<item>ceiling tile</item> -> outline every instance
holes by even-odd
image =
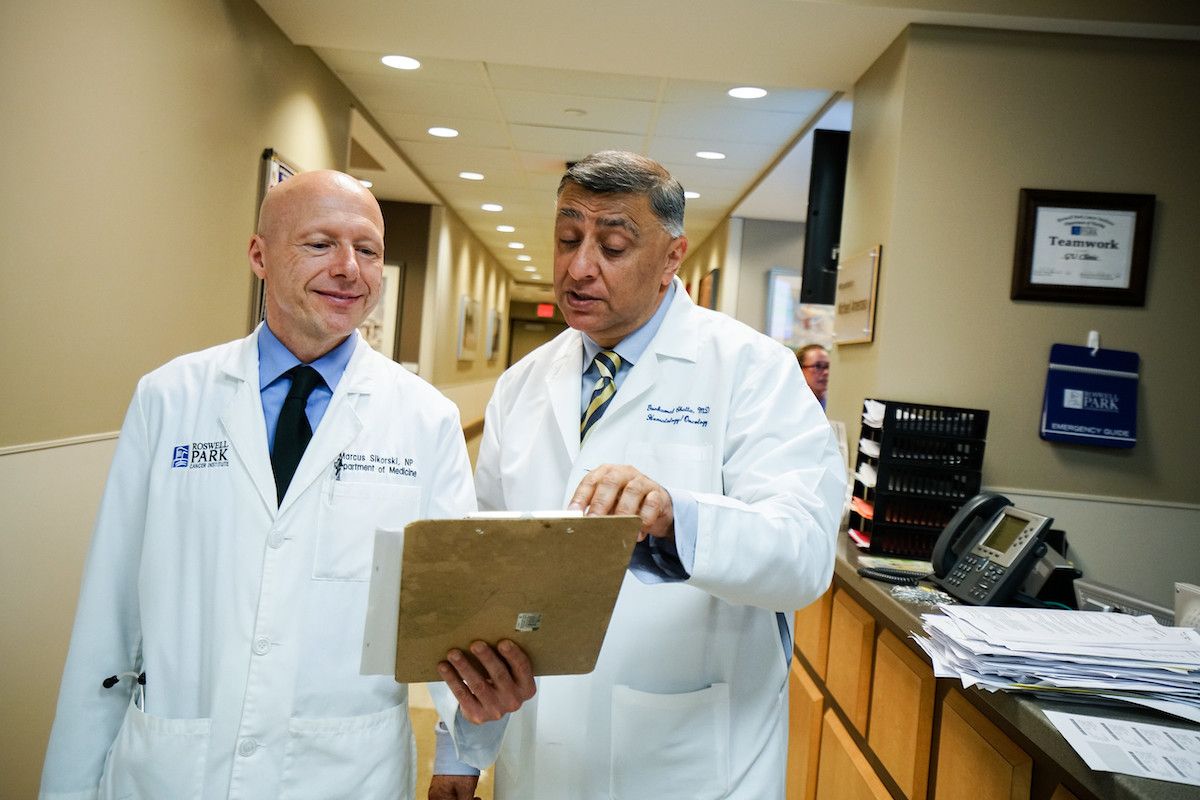
[[[489,88],[418,80],[392,80],[387,76],[347,74],[344,79],[347,85],[371,110],[376,117],[386,112],[465,118],[501,120],[500,112]],[[437,119],[431,119],[430,125],[440,124]]]
[[[658,161],[682,164],[702,163],[709,169],[746,171],[755,176],[778,153],[779,147],[724,140],[688,138],[677,138],[666,136],[655,136],[651,143],[648,155]],[[726,158],[719,160],[706,160],[698,158],[694,153],[706,150],[716,150],[725,154]]]
[[[529,151],[537,153],[558,153],[560,166],[563,161],[578,159],[600,150],[615,149],[641,151],[644,137],[634,135],[596,131],[516,125],[511,125],[510,129],[514,145],[518,151]]]
[[[680,104],[667,104],[662,107],[655,128],[655,136],[682,137],[694,136],[698,131],[703,131],[708,141],[719,142],[742,142],[780,147],[794,137],[810,119],[809,115],[790,114],[766,111],[744,111],[737,114],[721,108]]]
[[[372,75],[399,83],[425,81],[486,87],[489,83],[483,61],[464,61],[428,58],[407,53],[397,53],[418,58],[422,67],[417,70],[399,70],[385,66],[380,60],[386,53],[371,51],[318,47],[313,50],[338,76],[356,75]]]
[[[728,89],[745,84],[731,82],[727,84],[684,80],[667,80],[664,88],[663,101],[668,104],[678,103],[711,106],[735,113],[771,111],[812,116],[833,94],[828,91],[762,86],[769,91],[765,97],[753,100],[746,100],[730,97],[727,93]]]
[[[572,94],[597,98],[613,98],[652,101],[657,99],[663,81],[657,78],[560,69],[549,69],[489,62],[485,65],[493,86],[498,89],[522,90],[543,93],[555,93]]]
[[[385,112],[379,114],[377,119],[394,139],[402,141],[428,141],[439,142],[454,146],[481,147],[490,147],[507,142],[507,125],[493,120],[456,118],[451,116],[438,117],[435,124],[430,116],[422,115]],[[459,130],[459,136],[451,139],[443,139],[430,135],[427,130],[434,124]]]
[[[480,164],[492,164],[499,169],[520,169],[520,163],[514,150],[506,147],[480,147],[456,144],[454,140],[438,140],[433,137],[427,137],[424,141],[406,141],[399,145],[401,149],[419,169],[424,164],[440,165],[454,170],[454,174],[462,170],[478,170]]]
[[[552,94],[510,90],[496,90],[496,96],[505,118],[510,124],[519,124],[645,135],[655,112],[655,103],[643,101],[602,98],[565,94]]]

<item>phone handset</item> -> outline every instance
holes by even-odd
[[[969,544],[973,542],[985,523],[995,518],[1004,507],[1013,505],[1012,501],[1002,495],[991,492],[983,492],[968,500],[950,520],[936,542],[931,558],[934,575],[939,578],[945,578],[962,556]]]

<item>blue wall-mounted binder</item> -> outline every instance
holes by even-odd
[[[1106,447],[1131,448],[1136,442],[1136,411],[1140,356],[1133,352],[1100,349],[1093,352],[1092,348],[1055,343],[1051,349],[1041,420],[1040,435],[1045,440]]]

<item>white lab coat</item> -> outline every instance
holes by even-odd
[[[676,278],[676,295],[661,327],[580,450],[581,334],[569,329],[503,374],[489,405],[475,477],[480,509],[563,508],[586,471],[604,463],[629,463],[668,488],[693,491],[698,501],[698,530],[694,569],[687,582],[647,584],[627,572],[595,671],[588,675],[541,679],[537,696],[512,718],[496,768],[497,800],[724,798],[759,800],[783,797],[787,714],[787,663],[775,612],[801,608],[823,593],[830,582],[845,473],[832,432],[789,350],[728,317],[694,305]]]
[[[475,506],[457,409],[432,387],[370,349],[361,338],[278,510],[260,397],[256,333],[245,339],[179,358],[141,379],[127,414],[97,520],[43,775],[42,798],[407,798],[413,795],[415,750],[407,709],[407,688],[387,676],[360,676],[359,667],[374,530],[428,517],[458,517]],[[146,672],[144,710],[130,700],[130,679],[106,691],[101,679],[126,670]],[[487,762],[490,755],[467,750],[465,760]]]

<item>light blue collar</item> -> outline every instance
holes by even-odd
[[[302,362],[281,342],[271,330],[268,324],[263,323],[258,338],[259,362],[259,385],[260,391],[278,379],[288,370]],[[317,370],[332,394],[343,375],[353,353],[357,336],[352,334],[327,353],[312,362],[311,366]]]

